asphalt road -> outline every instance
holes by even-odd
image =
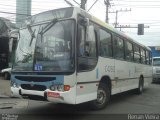
[[[41,101],[37,101],[21,99],[13,98],[1,98],[0,101],[0,114],[5,115],[5,114],[14,115],[18,115],[19,119],[25,120],[26,119],[32,119],[36,120],[47,119],[47,118],[51,119],[57,119],[57,117],[62,117],[66,120],[66,115],[70,119],[93,119],[104,119],[108,118],[110,120],[111,118],[118,119],[122,118],[123,119],[128,119],[128,114],[158,114],[160,115],[160,84],[152,84],[147,88],[145,88],[143,93],[142,95],[138,95],[133,91],[126,92],[112,96],[110,104],[104,109],[102,110],[95,111],[91,110],[88,104],[72,105],[55,104],[47,102]],[[158,120],[160,120],[160,116],[159,116]]]

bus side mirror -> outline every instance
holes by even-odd
[[[88,26],[87,31],[87,41],[94,41],[95,38],[93,37],[95,37],[94,26]]]

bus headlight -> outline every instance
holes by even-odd
[[[64,85],[51,85],[50,88],[50,90],[55,91],[64,91]]]
[[[52,85],[50,88],[50,90],[55,91],[56,91],[56,86]]]
[[[19,88],[20,87],[19,84],[15,83],[17,82],[11,81],[11,86],[15,88]]]
[[[63,85],[58,85],[57,88],[58,91],[63,91]]]

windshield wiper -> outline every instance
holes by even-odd
[[[43,28],[42,29],[38,34],[42,34],[41,35],[48,31],[51,27],[55,25],[55,23],[59,20],[56,18],[54,19],[50,22]]]
[[[37,30],[32,31],[34,30],[32,30],[30,25],[27,25],[27,28],[31,36],[30,45],[31,47],[32,43],[34,37],[35,39],[35,31]]]

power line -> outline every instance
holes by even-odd
[[[74,2],[80,6],[80,4],[75,0],[73,0]]]
[[[68,5],[73,6],[74,6],[72,3],[67,0],[64,0]]]
[[[19,15],[24,15],[31,16],[28,14],[22,14],[18,13],[8,12],[0,11],[0,13],[12,14]]]
[[[91,11],[89,10],[92,9],[92,7],[96,4],[98,0],[96,0],[88,10],[87,12]]]

